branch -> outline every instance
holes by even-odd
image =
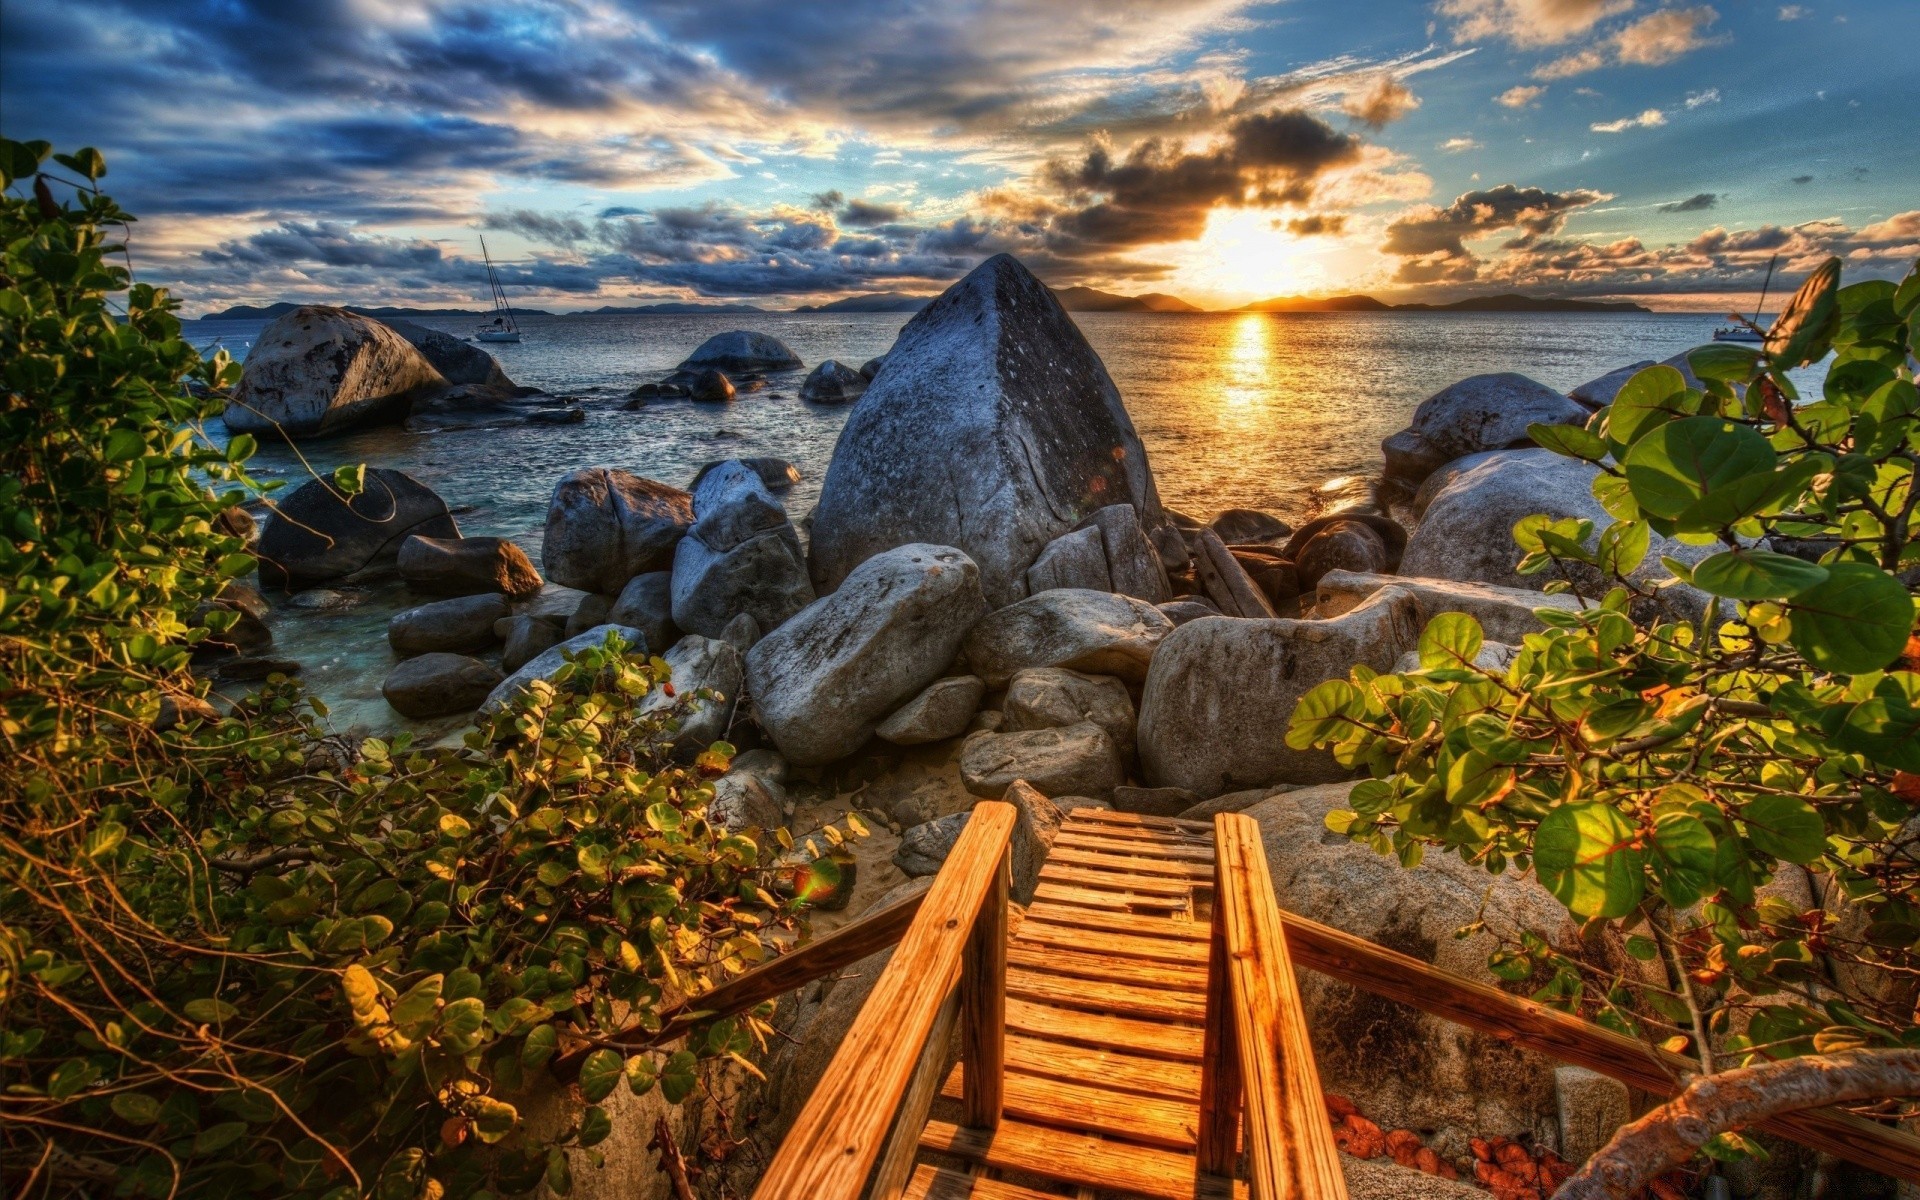
[[[695,1194],[691,1185],[687,1166],[671,1134],[666,1117],[659,1117],[656,1122],[654,1137],[647,1147],[657,1151],[662,1165],[668,1177],[675,1200],[695,1200]]]
[[[243,859],[210,858],[205,861],[214,868],[231,873],[248,876],[262,869],[283,864],[304,861],[314,857],[312,849],[298,847],[288,847]]]
[[[1920,1094],[1920,1049],[1858,1051],[1806,1056],[1698,1077],[1679,1096],[1618,1131],[1611,1141],[1555,1192],[1552,1200],[1627,1200],[1657,1176],[1690,1160],[1702,1145],[1724,1132],[1745,1127],[1777,1114],[1833,1104]]]

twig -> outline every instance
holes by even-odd
[[[657,1151],[663,1168],[667,1175],[673,1190],[675,1200],[697,1200],[689,1179],[688,1169],[681,1153],[671,1134],[666,1119],[662,1116],[656,1120],[654,1138],[648,1143],[648,1149]]]

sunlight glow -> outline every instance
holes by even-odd
[[[1205,232],[1197,241],[1178,248],[1173,255],[1180,261],[1175,276],[1191,292],[1207,293],[1232,303],[1325,290],[1334,276],[1325,258],[1343,245],[1338,238],[1301,238],[1285,230],[1284,220],[1272,212],[1249,209],[1216,209],[1211,215]]]

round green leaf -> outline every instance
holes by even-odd
[[[1528,426],[1528,435],[1536,444],[1562,455],[1598,463],[1607,457],[1608,447],[1603,439],[1582,427],[1573,425],[1533,423]]]
[[[1882,669],[1901,653],[1912,630],[1914,611],[1912,598],[1898,579],[1872,565],[1860,563],[1829,564],[1827,580],[1792,596],[1790,643],[1816,667],[1836,673],[1857,674]]]
[[[1763,795],[1748,803],[1741,814],[1747,826],[1747,836],[1756,848],[1775,857],[1803,865],[1817,861],[1826,847],[1826,830],[1823,820],[1807,801],[1797,796]]]
[[[620,1055],[611,1049],[601,1048],[588,1055],[581,1067],[578,1083],[582,1093],[589,1103],[596,1103],[609,1095],[623,1075],[625,1065]]]
[[[1828,576],[1828,568],[1786,555],[1758,550],[1740,549],[1712,555],[1692,569],[1692,584],[1714,595],[1741,600],[1771,599],[1789,596],[1824,582]]]
[[[1285,743],[1294,749],[1303,750],[1325,742],[1336,740],[1350,727],[1346,718],[1349,709],[1360,702],[1360,693],[1351,683],[1342,679],[1331,679],[1321,683],[1308,692],[1298,703],[1292,715]]]
[[[1735,344],[1722,342],[1699,347],[1687,353],[1687,361],[1695,376],[1703,380],[1719,380],[1743,384],[1753,378],[1760,368],[1762,357],[1758,351]]]
[[[1700,499],[1748,477],[1772,472],[1777,456],[1764,437],[1748,427],[1715,417],[1692,417],[1664,424],[1636,442],[1624,463],[1627,480],[1640,509],[1655,516],[1676,518]]]
[[[1670,904],[1678,908],[1689,907],[1711,889],[1718,846],[1710,830],[1698,818],[1682,813],[1665,813],[1656,818],[1654,839],[1655,855],[1652,866],[1661,894]]]
[[[1577,917],[1621,917],[1632,911],[1644,896],[1646,853],[1628,845],[1638,834],[1636,827],[1610,805],[1594,802],[1561,805],[1548,813],[1539,824],[1534,837],[1534,866],[1543,884]]]
[[[1448,668],[1470,667],[1484,644],[1484,635],[1478,622],[1471,616],[1464,613],[1451,612],[1435,615],[1420,636],[1418,647],[1421,668],[1428,670]]]
[[[1608,411],[1607,436],[1620,446],[1631,446],[1642,436],[1657,426],[1687,412],[1687,387],[1685,378],[1676,368],[1662,364],[1636,372],[1619,391]]]

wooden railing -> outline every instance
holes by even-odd
[[[963,832],[823,1076],[763,1175],[754,1200],[893,1200],[901,1194],[912,1169],[918,1138],[939,1088],[954,1024],[959,1022],[965,1064],[963,1108],[968,1126],[994,1130],[1001,1120],[1007,915],[1014,807],[998,801],[976,804]]]
[[[1244,1128],[1252,1200],[1346,1200],[1347,1192],[1311,1047],[1309,1035],[1257,822],[1241,814],[1222,814],[1215,817],[1215,896],[1203,1045],[1197,1168],[1202,1174],[1232,1178],[1238,1159],[1236,1135]]]

